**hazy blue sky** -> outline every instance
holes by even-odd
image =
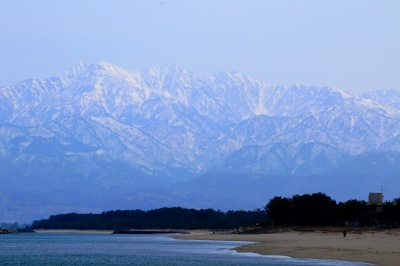
[[[99,0],[31,0],[0,0],[0,85],[10,85],[27,78],[45,78],[62,73],[66,69],[79,62],[96,63],[100,61],[108,61],[127,69],[136,70],[152,66],[180,65],[197,74],[215,74],[222,70],[235,71],[250,75],[271,84],[291,85],[297,83],[308,85],[326,85],[339,87],[356,94],[362,91],[380,89],[400,89],[400,1],[356,1],[346,0],[325,1],[275,0],[212,1],[132,0],[105,1]]]

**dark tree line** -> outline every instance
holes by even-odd
[[[33,222],[32,229],[64,229],[97,230],[107,230],[142,229],[210,229],[225,228],[227,229],[255,225],[266,221],[266,215],[264,210],[248,211],[232,211],[224,212],[211,209],[202,209],[200,210],[175,207],[173,208],[162,208],[148,211],[138,210],[123,210],[109,211],[98,214],[82,214],[74,213],[55,215],[49,217],[49,218]]]
[[[347,225],[364,226],[377,226],[396,227],[400,226],[400,198],[379,206],[368,204],[364,201],[359,201],[354,199],[339,203],[323,193],[310,194],[296,195],[288,198],[284,197],[275,197],[265,206],[265,210],[247,211],[232,211],[224,212],[211,209],[188,209],[179,207],[169,208],[163,208],[146,211],[140,210],[123,210],[109,211],[98,214],[82,214],[74,213],[54,215],[46,219],[33,222],[32,229],[62,229],[113,230],[138,229],[227,229],[250,226],[258,224],[272,223],[276,225],[288,226],[292,225],[307,226]]]
[[[269,218],[269,221],[275,225],[292,225],[313,226],[336,225],[376,226],[396,227],[400,225],[400,199],[396,199],[391,202],[387,202],[380,206],[368,204],[364,201],[359,201],[354,199],[339,203],[322,193],[298,195],[289,198],[283,197],[275,197],[269,201],[265,208]]]

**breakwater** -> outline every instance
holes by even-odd
[[[0,228],[0,234],[17,234],[18,232],[17,230],[13,229]]]
[[[187,233],[187,231],[179,230],[117,230],[112,233],[114,234],[172,234],[179,233],[183,234]]]

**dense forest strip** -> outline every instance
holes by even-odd
[[[269,201],[263,210],[258,209],[253,211],[232,211],[224,212],[212,209],[189,209],[178,207],[156,209],[147,211],[139,210],[121,210],[109,211],[98,214],[83,214],[73,213],[54,215],[46,219],[33,222],[32,229],[67,229],[90,230],[169,229],[230,229],[257,225],[280,226],[351,226],[396,227],[400,226],[400,199],[396,199],[391,202],[385,202],[379,205],[369,204],[364,201],[352,200],[338,203],[328,196],[322,193],[315,193],[294,196],[289,198],[283,197],[275,197]]]
[[[189,209],[177,207],[171,208],[163,208],[146,211],[140,210],[123,210],[109,211],[98,214],[81,214],[73,213],[54,215],[46,219],[33,222],[32,229],[68,229],[91,230],[117,230],[140,229],[214,229],[225,228],[227,229],[254,225],[267,222],[267,218],[264,210],[245,211],[232,211],[224,212],[211,209]]]

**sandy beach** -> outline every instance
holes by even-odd
[[[396,266],[400,265],[400,230],[356,230],[354,231],[347,229],[347,234],[345,238],[340,228],[336,230],[305,230],[301,231],[293,230],[281,230],[253,233],[249,233],[233,234],[229,232],[216,232],[216,233],[200,231],[177,237],[181,239],[214,240],[233,241],[249,241],[258,243],[238,247],[235,249],[239,252],[253,252],[265,255],[282,255],[297,258],[304,258],[327,259],[364,262],[386,266]]]

